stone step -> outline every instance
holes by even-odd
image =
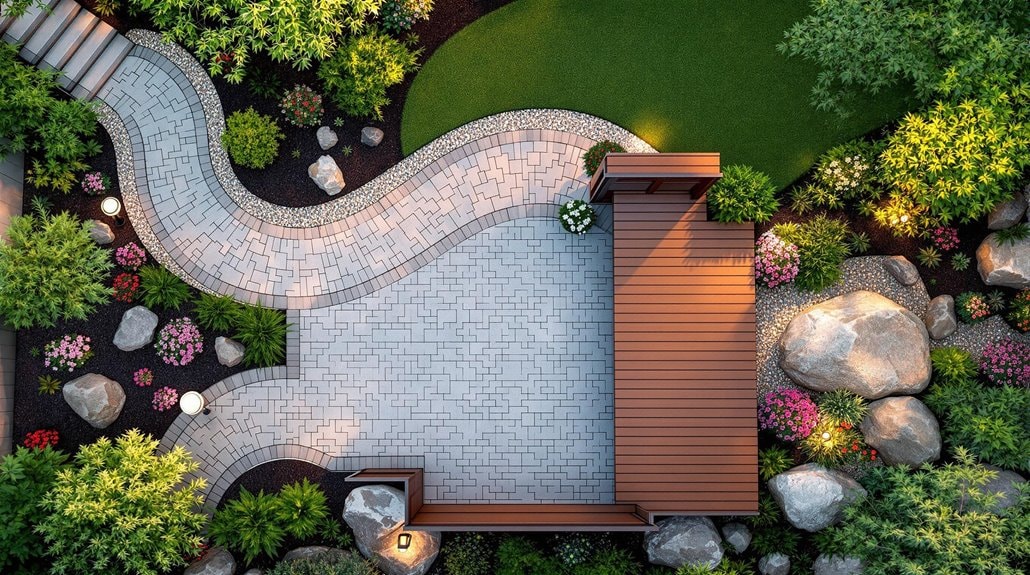
[[[74,17],[82,10],[80,5],[72,0],[61,0],[45,20],[25,42],[20,52],[21,57],[33,65],[37,64],[40,59],[60,37]]]
[[[87,10],[83,9],[79,11],[74,20],[70,23],[56,43],[47,51],[38,65],[41,69],[50,70],[62,68],[68,61],[76,50],[99,23],[100,19]]]
[[[57,80],[66,90],[70,90],[75,83],[84,75],[97,58],[117,34],[116,30],[108,24],[101,21],[96,26],[82,42],[65,65],[59,69],[64,73]]]
[[[72,96],[87,100],[92,99],[111,76],[127,55],[133,46],[132,42],[120,35],[116,35],[77,84],[71,91]]]
[[[42,23],[47,17],[50,10],[57,0],[52,0],[45,9],[33,4],[29,6],[23,15],[13,20],[8,28],[4,31],[3,40],[9,43],[15,44],[19,44],[25,41]]]

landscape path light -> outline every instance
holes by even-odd
[[[194,416],[202,413],[206,415],[210,414],[210,410],[206,406],[205,398],[198,392],[194,391],[190,391],[183,394],[180,399],[180,407],[183,412],[188,415]]]
[[[107,196],[101,202],[101,211],[106,215],[113,218],[116,226],[121,227],[124,225],[125,221],[121,215],[122,205],[119,199],[112,196]]]

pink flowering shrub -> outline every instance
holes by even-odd
[[[796,245],[783,240],[771,232],[766,232],[760,236],[756,243],[755,252],[755,279],[766,287],[772,288],[793,281],[799,272],[800,258],[799,251]]]
[[[761,429],[774,432],[778,438],[787,441],[801,441],[809,435],[818,423],[818,412],[816,404],[807,393],[794,388],[786,388],[768,392],[763,398],[759,411],[759,424]]]
[[[178,400],[178,394],[176,390],[170,387],[164,386],[155,391],[152,402],[152,406],[156,411],[163,412],[175,406]]]
[[[936,228],[931,231],[931,237],[932,241],[936,247],[945,252],[953,250],[959,246],[959,241],[958,230],[953,227],[946,227],[942,226]]]
[[[984,375],[994,384],[1024,387],[1030,387],[1030,344],[1008,338],[987,345],[982,354],[980,367]]]
[[[81,184],[84,192],[90,195],[100,195],[106,192],[110,184],[109,178],[100,172],[90,172],[85,174],[84,178]]]
[[[987,318],[991,315],[991,310],[986,298],[983,294],[976,292],[964,292],[955,298],[956,314],[966,323],[975,323]]]
[[[187,317],[171,320],[159,333],[156,345],[158,355],[165,363],[180,366],[185,366],[192,362],[196,355],[203,351],[203,337],[198,327]]]
[[[115,253],[116,262],[123,267],[133,271],[137,270],[145,263],[147,259],[145,250],[135,242],[131,242],[118,248]]]
[[[143,387],[147,387],[152,385],[154,378],[153,372],[148,368],[142,368],[133,373],[133,382],[138,386]]]
[[[94,355],[91,346],[91,339],[86,336],[75,334],[70,334],[46,344],[44,351],[44,366],[55,371],[62,371],[70,373],[82,365]]]

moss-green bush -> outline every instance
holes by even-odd
[[[723,169],[723,176],[707,191],[707,201],[711,216],[718,222],[739,223],[751,221],[760,223],[768,221],[780,206],[775,196],[776,190],[767,175],[748,166],[740,165],[731,165]]]
[[[234,338],[246,346],[244,361],[245,365],[266,367],[280,364],[285,360],[286,336],[290,326],[286,322],[284,311],[264,307],[247,305],[238,308],[233,319],[235,330]]]
[[[266,115],[259,114],[251,106],[245,110],[233,112],[227,119],[227,127],[222,136],[222,141],[233,162],[248,168],[261,169],[271,164],[278,156],[279,141],[284,138],[276,120]]]
[[[176,310],[190,298],[190,288],[177,276],[165,268],[157,265],[143,266],[139,271],[141,300],[143,304],[149,308],[159,307],[170,310]]]
[[[773,227],[773,233],[785,241],[795,244],[798,248],[800,259],[799,271],[794,283],[801,289],[807,291],[820,291],[839,281],[842,275],[842,265],[849,254],[847,225],[841,221],[821,215],[801,223],[789,223],[779,224]]]
[[[421,50],[412,51],[407,45],[373,28],[364,34],[351,37],[333,56],[320,65],[318,75],[324,85],[328,95],[342,111],[351,116],[382,119],[382,108],[391,103],[386,94],[387,88],[400,83],[406,74],[416,70]]]
[[[39,503],[55,482],[59,471],[66,468],[67,456],[61,452],[48,447],[44,449],[33,449],[18,446],[16,451],[0,460],[0,573],[25,573],[42,572],[44,567],[41,561],[45,548],[41,536],[33,530],[46,516]]]

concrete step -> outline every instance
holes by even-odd
[[[14,20],[7,29],[3,32],[3,40],[9,43],[16,44],[23,43],[39,26],[45,20],[48,15],[50,10],[57,0],[52,0],[45,8],[41,8],[35,5],[30,5],[24,14]]]
[[[99,23],[100,19],[87,10],[82,9],[67,27],[62,35],[46,53],[38,65],[41,69],[50,70],[62,68],[68,61],[76,50]]]
[[[31,64],[36,65],[40,59],[60,37],[74,17],[82,10],[80,5],[72,0],[61,0],[45,20],[25,42],[19,55]]]
[[[64,66],[59,69],[64,73],[57,80],[66,90],[70,90],[75,83],[83,76],[112,39],[118,35],[115,29],[109,25],[101,21],[95,27],[76,50]]]
[[[72,96],[87,100],[93,98],[111,76],[127,55],[133,46],[131,42],[123,36],[117,35],[111,41],[87,72],[77,83],[71,92]]]

